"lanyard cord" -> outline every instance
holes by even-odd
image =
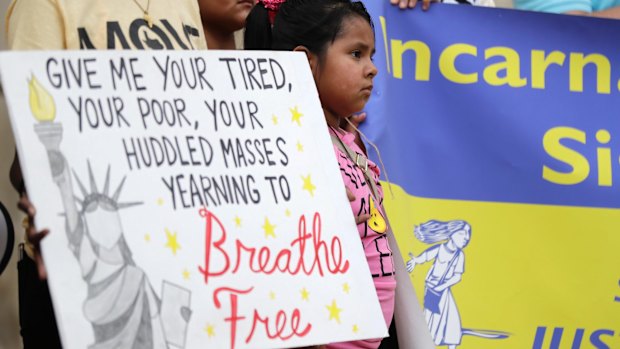
[[[368,185],[371,190],[371,193],[377,204],[381,202],[379,199],[379,192],[376,186],[376,184],[372,175],[368,173],[368,160],[365,155],[358,153],[353,150],[348,146],[337,136],[337,132],[334,128],[330,126],[333,133],[330,135],[334,144],[354,163],[357,168],[361,170]]]
[[[369,140],[367,136],[353,124],[350,120],[350,118],[345,118],[345,119],[350,126],[357,132],[361,135],[362,139],[367,143],[372,146],[376,153],[379,160],[379,162],[381,166],[381,170],[383,171],[392,199],[394,199],[394,195],[387,171],[382,160],[381,154],[376,144]]]

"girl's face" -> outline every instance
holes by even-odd
[[[253,0],[198,0],[202,22],[205,26],[221,32],[231,33],[244,27],[246,18],[254,5],[255,1]]]
[[[470,234],[466,229],[462,229],[452,234],[451,238],[453,242],[457,248],[462,249],[466,247],[467,246],[470,239]]]
[[[373,31],[366,20],[358,16],[352,16],[344,20],[341,34],[326,50],[322,58],[313,64],[311,59],[311,65],[322,105],[325,112],[328,124],[334,127],[338,125],[339,118],[348,116],[363,109],[371,94],[373,86],[373,79],[378,70],[371,60],[375,50],[375,43]]]

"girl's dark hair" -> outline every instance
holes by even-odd
[[[270,24],[268,11],[260,1],[247,16],[244,40],[245,49],[254,50],[277,50],[290,51],[299,46],[303,46],[313,53],[321,57],[328,45],[342,34],[342,27],[344,20],[353,16],[359,16],[368,22],[370,26],[374,28],[371,18],[364,5],[360,1],[342,0],[287,0],[281,6],[275,18],[273,26]]]

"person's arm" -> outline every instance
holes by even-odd
[[[595,17],[600,18],[616,19],[620,19],[620,6],[616,6],[605,10],[589,12],[575,10],[564,12],[565,14],[578,15]]]
[[[603,10],[595,11],[590,0],[515,0],[514,2],[515,8],[525,10],[563,14],[589,16],[601,18],[620,19],[620,5]]]
[[[419,2],[423,3],[422,4],[422,9],[424,10],[428,10],[431,2],[435,2],[438,0],[390,0],[390,4],[397,6],[402,9],[411,8],[415,8]]]
[[[431,247],[426,250],[416,257],[411,253],[409,253],[410,260],[406,262],[406,268],[409,273],[413,272],[416,265],[425,263],[436,258],[438,254],[439,249],[439,245]]]

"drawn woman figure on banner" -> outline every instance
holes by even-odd
[[[464,273],[465,255],[463,250],[468,244],[471,237],[471,227],[466,221],[456,220],[445,222],[432,220],[415,227],[414,232],[417,239],[426,244],[440,243],[429,248],[416,257],[410,253],[411,258],[407,263],[407,270],[411,273],[416,265],[435,260],[425,280],[425,294],[424,298],[425,318],[436,345],[448,346],[450,349],[454,348],[461,343],[462,329],[459,311],[450,288],[460,282]]]
[[[453,349],[460,345],[462,336],[467,335],[489,339],[506,339],[511,335],[505,332],[492,330],[463,328],[458,307],[451,291],[452,287],[460,282],[464,273],[465,257],[464,249],[468,244],[471,238],[472,229],[469,223],[463,220],[454,220],[446,222],[431,220],[415,227],[414,234],[419,241],[428,244],[435,244],[417,256],[409,254],[411,258],[407,263],[407,271],[412,273],[416,265],[435,260],[425,279],[424,306],[425,318],[430,331],[436,345],[443,346]]]

